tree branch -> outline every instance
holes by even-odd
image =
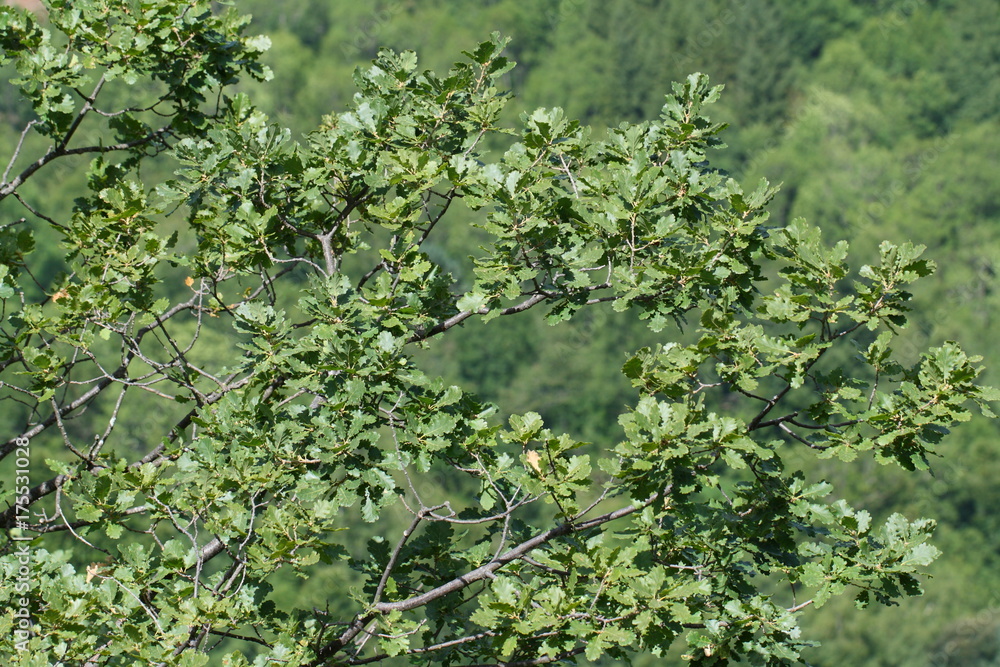
[[[530,667],[560,661],[582,653],[586,647],[579,647],[556,655],[542,656],[537,658],[507,662],[487,663],[479,663],[469,667]]]
[[[72,155],[92,153],[106,153],[134,148],[146,144],[171,131],[171,127],[167,125],[139,139],[106,146],[88,146],[72,149],[60,149],[53,147],[41,157],[29,165],[11,181],[0,187],[0,200],[4,199],[15,191],[29,178],[40,169],[49,163],[61,157]]]
[[[539,534],[502,554],[491,562],[422,594],[401,601],[376,603],[371,607],[372,611],[357,617],[339,638],[319,651],[317,659],[311,665],[320,665],[354,639],[376,615],[396,611],[408,611],[418,608],[453,592],[461,590],[478,581],[492,577],[493,573],[512,561],[519,559],[533,550],[559,537],[578,532],[627,516],[652,504],[660,494],[655,493],[642,503],[630,505],[581,523],[565,523]]]
[[[490,309],[484,307],[477,310],[470,310],[462,311],[422,333],[415,334],[408,339],[409,343],[421,341],[448,330],[459,324],[473,315],[477,314],[484,315],[490,313]],[[505,308],[500,311],[500,315],[507,315],[524,311],[545,300],[549,295],[538,292],[519,304]]]

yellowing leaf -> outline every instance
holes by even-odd
[[[540,459],[540,456],[538,452],[534,450],[529,450],[525,456],[529,464],[536,472],[541,473],[541,468],[539,463]]]

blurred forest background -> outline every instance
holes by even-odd
[[[731,124],[724,135],[728,148],[711,156],[713,164],[749,186],[762,177],[784,185],[771,210],[775,226],[801,216],[822,227],[826,240],[849,239],[858,264],[876,257],[880,239],[924,243],[939,272],[920,283],[906,343],[914,359],[929,344],[953,339],[986,359],[988,384],[1000,385],[1000,337],[994,336],[1000,271],[1000,3],[996,0],[803,0],[795,3],[772,0],[484,0],[390,0],[362,3],[351,0],[235,0],[237,11],[254,14],[253,30],[270,36],[273,81],[242,87],[276,121],[301,134],[318,125],[323,115],[342,111],[353,94],[352,70],[372,60],[380,46],[416,50],[424,67],[441,72],[495,30],[513,38],[508,53],[519,63],[506,82],[517,98],[508,108],[525,111],[555,105],[595,128],[656,117],[671,83],[699,70],[727,87],[711,118]],[[1000,426],[980,419],[953,435],[931,474],[907,474],[863,458],[852,463],[801,461],[809,477],[833,481],[837,493],[881,519],[893,512],[938,519],[936,544],[945,554],[933,565],[925,596],[896,607],[855,611],[850,594],[802,617],[806,635],[824,644],[809,657],[815,665],[1000,667]],[[531,313],[509,320],[500,334],[472,323],[418,359],[426,370],[478,391],[506,413],[536,410],[552,427],[610,447],[619,439],[617,417],[634,396],[618,370],[627,351],[656,341],[645,326],[593,308],[556,330]],[[465,258],[478,241],[472,213],[455,210],[452,224],[434,247],[435,259],[460,278],[470,270]],[[52,178],[38,181],[26,194],[68,214],[75,182],[82,182],[85,170],[68,164]],[[7,93],[0,95],[0,145],[13,146],[28,113]],[[133,411],[119,430],[135,439],[163,432],[168,416]],[[55,237],[34,251],[58,266],[61,250]],[[279,594],[308,595],[308,586],[292,578]],[[0,415],[1,426],[11,431],[24,415]],[[3,219],[25,215],[15,204],[0,209]],[[638,665],[663,664],[640,657]]]

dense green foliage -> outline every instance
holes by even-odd
[[[931,342],[957,338],[988,359],[1000,355],[992,313],[997,311],[998,202],[1000,47],[1000,5],[990,0],[794,2],[727,0],[600,3],[590,0],[519,2],[500,0],[490,3],[384,2],[367,11],[342,2],[315,2],[300,11],[245,1],[263,29],[288,31],[267,57],[277,71],[295,70],[311,85],[290,89],[278,108],[288,121],[306,123],[351,95],[339,73],[374,56],[378,44],[414,49],[438,68],[489,30],[500,29],[514,38],[511,48],[519,66],[506,79],[524,108],[555,104],[590,123],[655,117],[670,82],[700,70],[727,87],[712,116],[730,123],[724,137],[730,149],[717,152],[712,162],[751,183],[763,176],[783,185],[769,209],[778,226],[801,216],[823,227],[826,238],[851,238],[853,255],[863,262],[873,261],[881,238],[927,244],[938,273],[915,286],[915,307],[899,348],[913,358]],[[1000,535],[995,508],[999,506],[1000,451],[996,426],[979,421],[948,442],[948,457],[934,465],[933,475],[901,475],[863,462],[847,467],[828,462],[797,461],[816,476],[834,480],[839,491],[883,517],[895,511],[940,518],[937,542],[945,553],[931,568],[935,577],[922,600],[854,615],[847,600],[803,617],[803,623],[827,648],[810,659],[832,665],[1000,665]],[[578,316],[564,332],[521,320],[508,338],[469,330],[444,343],[448,353],[424,362],[425,367],[474,386],[509,412],[537,409],[550,423],[588,440],[616,436],[616,415],[632,396],[622,378],[591,358],[619,360],[617,349],[656,342],[613,313],[594,311]],[[449,238],[440,257],[463,257],[462,242]],[[297,39],[321,25],[324,40]],[[301,44],[302,50],[276,50],[289,43]]]
[[[205,2],[52,2],[44,25],[22,11],[0,10],[4,66],[19,88],[1,101],[9,165],[0,185],[0,288],[4,497],[30,505],[30,521],[8,508],[4,582],[14,582],[22,546],[31,545],[31,651],[15,651],[17,617],[0,617],[0,650],[26,664],[221,664],[390,664],[525,664],[627,661],[787,664],[818,635],[826,647],[801,654],[819,664],[997,664],[995,554],[995,426],[982,420],[946,438],[947,428],[994,394],[977,385],[978,361],[945,339],[971,340],[986,354],[993,276],[989,222],[995,221],[997,9],[994,3],[662,2],[423,3],[241,2],[273,40],[243,37],[238,11],[212,17]],[[938,550],[928,542],[935,522],[898,513],[943,519],[936,581],[951,601],[889,637],[914,600],[884,612],[844,610],[916,594]],[[32,442],[31,492],[13,491],[20,436]],[[719,169],[785,181],[743,189]],[[0,595],[13,611],[24,592],[5,584]],[[939,272],[909,238],[930,244]],[[481,43],[495,27],[515,38]],[[833,623],[853,629],[835,640]]]

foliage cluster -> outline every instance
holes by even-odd
[[[33,632],[26,652],[15,652],[15,618],[0,618],[3,647],[24,664],[202,664],[224,652],[226,664],[363,664],[405,656],[427,664],[524,664],[681,653],[696,664],[789,664],[807,647],[797,617],[849,590],[859,607],[920,593],[919,576],[939,552],[927,542],[935,522],[893,514],[883,521],[830,496],[831,487],[811,475],[824,460],[893,462],[908,471],[926,468],[949,428],[996,395],[977,384],[978,361],[950,342],[913,356],[897,349],[911,306],[910,284],[935,269],[914,244],[883,242],[872,259],[853,271],[846,242],[828,245],[801,219],[773,221],[765,209],[777,194],[766,182],[748,191],[707,163],[724,127],[706,115],[720,95],[704,75],[683,76],[651,121],[627,121],[597,133],[554,107],[514,116],[504,85],[519,80],[496,35],[442,75],[421,69],[413,52],[383,50],[353,78],[357,92],[300,141],[256,107],[238,77],[269,78],[260,61],[267,40],[241,36],[246,22],[233,12],[213,16],[203,1],[158,0],[144,3],[51,2],[46,26],[24,11],[0,11],[3,61],[16,69],[22,105],[8,110],[20,129],[0,193],[22,210],[3,227],[1,389],[19,407],[2,453],[10,459],[21,436],[46,452],[51,475],[24,492],[0,482],[17,503],[2,515],[12,539],[31,535]],[[606,358],[636,393],[613,428],[595,427],[593,445],[528,408],[498,419],[494,405],[430,371],[451,340],[479,325],[480,347],[493,349],[535,311],[559,331],[608,306],[622,322],[645,322],[648,345],[630,351],[612,336]],[[865,21],[861,11],[844,3],[791,53],[813,53],[828,35]],[[31,189],[65,164],[79,174],[73,205]],[[549,17],[568,32],[594,28],[587,3],[563,3]],[[324,47],[319,7],[299,36],[277,35],[304,50]],[[559,48],[557,29],[515,55],[544,72],[543,47]],[[289,571],[310,580],[311,594],[299,601],[284,590]],[[585,112],[619,120],[649,103]],[[0,559],[8,582],[17,572],[16,540]],[[403,11],[391,5],[376,21],[389,28]],[[20,594],[5,586],[4,605],[14,609]]]

